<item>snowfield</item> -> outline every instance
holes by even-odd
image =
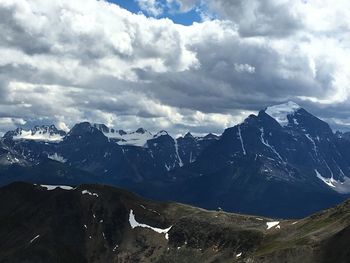
[[[171,225],[169,228],[163,229],[150,226],[149,225],[140,223],[136,221],[135,216],[133,212],[133,210],[130,210],[129,218],[129,222],[132,229],[137,228],[135,227],[147,228],[152,230],[158,233],[162,233],[165,234],[166,239],[168,239],[168,233],[172,227]]]

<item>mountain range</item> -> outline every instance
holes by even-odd
[[[181,202],[209,209],[221,209],[228,211],[286,218],[298,218],[337,204],[349,197],[350,191],[350,137],[348,133],[333,132],[329,125],[293,102],[263,108],[257,115],[250,115],[241,123],[227,129],[219,136],[211,134],[201,137],[194,136],[190,133],[176,139],[164,131],[153,134],[141,128],[133,132],[128,132],[101,124],[94,124],[86,122],[78,123],[68,132],[57,129],[54,125],[46,126],[37,126],[30,130],[20,128],[6,133],[0,141],[0,184],[4,185],[19,180],[43,184],[61,184],[76,185],[84,183],[99,183],[122,187],[148,198]]]

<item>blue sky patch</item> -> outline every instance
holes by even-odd
[[[176,23],[186,25],[190,25],[194,23],[195,22],[200,22],[201,20],[200,11],[197,9],[192,9],[187,12],[183,13],[176,11],[176,6],[171,6],[174,8],[169,8],[165,5],[163,5],[163,8],[164,12],[160,15],[156,17],[159,18],[168,18],[175,22]],[[152,17],[153,16],[147,13],[142,10],[141,10],[136,0],[108,0],[108,2],[114,3],[134,13],[142,12],[145,16]]]

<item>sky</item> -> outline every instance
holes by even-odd
[[[350,130],[350,69],[350,0],[264,0],[115,0],[111,1],[95,0],[1,0],[0,8],[0,133],[21,126],[29,127],[38,124],[54,124],[62,129],[71,128],[75,123],[83,121],[102,123],[118,129],[131,130],[142,127],[154,132],[166,130],[173,134],[183,134],[189,131],[198,134],[211,132],[220,133],[226,128],[241,122],[246,117],[268,106],[289,101],[294,101],[315,115],[330,123],[333,129]]]

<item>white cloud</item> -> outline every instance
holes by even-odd
[[[160,1],[154,0],[137,0],[138,6],[139,4],[140,9],[151,15],[156,16],[156,17],[162,14],[164,10],[159,2]]]
[[[0,125],[1,129],[0,132],[1,136],[7,131],[12,130],[16,128],[25,124],[26,122],[25,120],[20,118],[16,118],[0,117]]]
[[[142,126],[150,130],[167,129],[176,133],[190,129],[200,133],[204,131],[220,132],[224,128],[240,121],[247,114],[274,102],[296,99],[322,113],[325,109],[319,110],[322,105],[342,106],[349,104],[350,62],[349,38],[345,33],[349,29],[350,4],[343,0],[333,2],[326,0],[321,4],[310,1],[306,3],[288,0],[268,1],[263,5],[258,0],[236,1],[207,1],[207,7],[219,18],[187,26],[175,24],[171,20],[150,18],[140,14],[133,14],[113,4],[94,0],[56,1],[34,0],[5,0],[0,2],[0,41],[0,118],[12,121],[0,122],[0,130],[22,123],[14,120],[52,122],[65,129],[78,121],[104,122],[119,128],[132,129]],[[195,8],[195,4],[203,5],[205,1],[177,1],[182,12]],[[163,8],[157,1],[141,1],[149,7]]]
[[[70,130],[68,126],[63,122],[62,121],[58,121],[57,124],[57,128],[66,132],[68,132]]]

